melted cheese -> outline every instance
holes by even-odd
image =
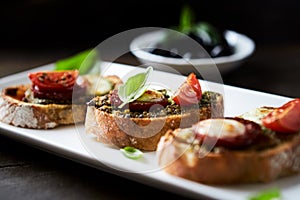
[[[257,108],[245,113],[240,116],[241,118],[245,119],[258,123],[258,124],[262,125],[262,121],[261,119],[267,115],[273,110],[272,108],[262,107],[261,108]]]
[[[246,130],[245,125],[235,120],[227,119],[208,119],[206,120],[200,121],[195,127],[195,131],[200,134],[207,135],[213,137],[235,137],[244,134]]]
[[[160,100],[164,98],[163,94],[161,92],[153,90],[147,90],[143,93],[144,94],[137,99],[139,101],[148,102],[146,101],[151,101]]]

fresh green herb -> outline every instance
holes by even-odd
[[[94,68],[97,60],[97,58],[98,54],[96,50],[89,49],[82,52],[76,54],[70,57],[60,60],[58,60],[55,64],[55,70],[73,70],[78,69],[80,74],[86,74],[93,70],[93,66]],[[98,70],[99,71],[100,67]]]
[[[281,194],[279,190],[277,189],[273,189],[269,190],[263,191],[255,195],[250,197],[249,200],[277,200],[281,199]]]
[[[151,66],[147,68],[145,73],[140,73],[133,76],[128,79],[124,84],[120,85],[118,89],[118,92],[119,98],[124,102],[118,107],[121,108],[128,103],[133,101],[140,97],[146,90],[148,86],[146,83],[149,76],[153,70],[153,69]]]
[[[184,5],[181,11],[178,27],[174,29],[176,29],[180,32],[187,34],[194,33],[195,35],[202,36],[200,37],[204,40],[203,42],[208,44],[211,45],[216,45],[220,43],[222,38],[222,36],[214,26],[209,23],[204,21],[196,23],[195,15],[192,9],[188,5]]]
[[[125,147],[119,150],[127,157],[133,159],[137,159],[141,157],[142,157],[143,153],[143,152],[133,147],[128,146],[126,147]]]
[[[181,33],[186,33],[190,32],[194,25],[195,25],[194,22],[195,17],[193,12],[189,6],[184,6],[181,11],[179,22],[178,31],[183,32]]]

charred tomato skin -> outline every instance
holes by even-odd
[[[79,70],[68,70],[64,71],[45,71],[29,73],[28,76],[32,83],[36,86],[42,91],[49,90],[63,91],[67,90],[72,89],[74,85],[79,74]]]
[[[33,96],[36,98],[46,99],[61,100],[71,100],[72,98],[73,90],[76,83],[76,80],[79,74],[78,70],[68,70],[64,71],[47,71],[33,72],[28,74],[28,76],[32,83],[32,88]]]

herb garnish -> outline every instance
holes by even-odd
[[[195,25],[195,16],[192,10],[189,6],[184,6],[181,11],[179,23],[178,27],[178,31],[179,31],[186,34],[187,33],[188,33],[192,30]]]
[[[222,41],[222,35],[218,31],[213,25],[209,23],[204,21],[200,22],[196,22],[195,14],[194,13],[190,6],[186,5],[182,8],[182,10],[180,15],[179,24],[175,30],[177,29],[178,31],[188,35],[192,33],[202,38],[204,44],[215,45],[220,44]]]
[[[121,108],[128,103],[133,101],[140,97],[146,90],[148,86],[146,83],[149,76],[153,70],[153,69],[151,66],[147,68],[145,73],[140,73],[135,75],[131,77],[123,84],[119,86],[118,91],[118,95],[120,99],[121,99],[123,103],[118,107]]]
[[[119,150],[127,157],[133,159],[137,159],[141,157],[142,157],[143,153],[143,152],[138,149],[137,149],[133,147],[127,146]]]
[[[250,197],[249,200],[280,200],[281,198],[281,194],[279,190],[277,189],[272,189],[264,191],[263,191],[255,195]]]
[[[100,66],[95,66],[98,54],[96,50],[93,50],[89,49],[84,51],[83,51],[72,56],[64,59],[58,60],[55,64],[55,70],[75,70],[75,69],[79,70],[79,73],[82,74],[86,74],[96,70],[92,68],[94,67],[98,67]],[[95,73],[99,73],[100,68],[98,69],[97,69]]]

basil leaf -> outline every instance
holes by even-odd
[[[75,69],[79,70],[79,73],[82,74],[86,74],[90,72],[92,70],[96,63],[98,54],[96,50],[93,50],[89,49],[82,52],[76,54],[70,57],[64,59],[58,60],[55,64],[55,69],[53,70],[75,70]],[[100,67],[97,71],[96,69],[96,73],[100,73],[99,72]]]
[[[133,147],[128,146],[126,147],[125,147],[119,150],[127,157],[133,159],[137,159],[141,157],[142,157],[143,153],[143,152]]]
[[[143,85],[146,79],[146,75],[145,73],[141,73],[136,75],[132,77],[131,77],[127,80],[126,85],[121,86],[121,89],[125,90],[125,94],[127,97],[135,94],[135,92],[137,92],[140,87],[141,86]]]
[[[147,68],[145,73],[140,73],[135,75],[131,77],[123,84],[119,86],[118,91],[118,95],[122,102],[124,102],[118,107],[121,108],[126,104],[135,100],[138,98],[146,91],[147,87],[146,83],[149,76],[153,70],[153,69],[151,66]]]
[[[249,200],[277,200],[281,199],[281,194],[279,190],[277,189],[270,189],[272,190],[263,191],[249,198]]]

